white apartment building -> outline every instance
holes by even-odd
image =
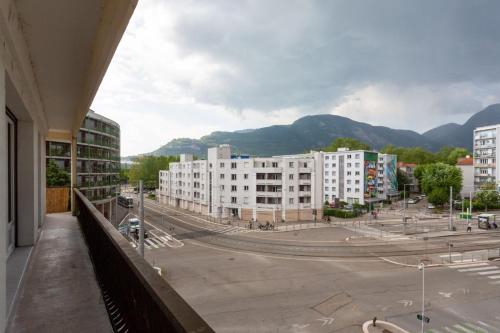
[[[500,152],[496,143],[496,139],[500,133],[500,124],[494,125],[475,128],[473,136],[473,154],[474,158],[473,162],[474,168],[474,186],[476,191],[483,183],[491,182],[495,183],[498,189],[499,172],[496,166],[496,161],[499,157]]]
[[[159,193],[161,202],[215,217],[237,217],[244,220],[253,220],[263,222],[310,220],[314,218],[313,213],[315,209],[319,219],[323,202],[322,189],[322,161],[320,152],[313,152],[309,154],[259,158],[232,154],[229,144],[208,149],[208,160],[194,161],[190,155],[181,155],[181,162],[171,163],[169,171],[160,171],[160,186]]]
[[[397,188],[396,167],[397,159],[396,155],[382,154],[375,152],[357,150],[352,152],[347,148],[341,148],[336,152],[323,152],[324,184],[323,188],[324,192],[324,200],[329,202],[342,201],[349,203],[356,203],[363,204],[370,199],[370,201],[382,200],[387,199],[397,194]]]

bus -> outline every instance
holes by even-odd
[[[124,207],[129,208],[133,208],[134,206],[133,202],[133,198],[130,197],[120,196],[118,198],[118,204]]]

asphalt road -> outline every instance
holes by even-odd
[[[296,232],[278,233],[248,232],[244,229],[233,226],[222,226],[198,219],[196,215],[162,210],[148,201],[145,214],[148,230],[158,234],[158,229],[163,231],[163,235],[173,234],[184,246],[150,246],[146,251],[146,259],[154,265],[163,269],[164,277],[208,322],[218,332],[359,332],[363,322],[375,317],[393,322],[411,332],[420,332],[421,323],[416,317],[422,306],[422,272],[415,268],[398,266],[379,260],[377,256],[410,255],[421,252],[425,246],[422,241],[405,241],[392,243],[369,240],[362,240],[351,243],[345,241],[343,228],[326,228]],[[492,263],[471,263],[455,267],[426,268],[425,273],[425,311],[430,320],[424,331],[429,333],[500,332],[500,276],[500,264]],[[454,251],[460,248],[497,246],[497,234],[454,236]],[[427,252],[446,252],[445,238],[428,241]],[[123,217],[127,211],[121,207],[120,211]]]

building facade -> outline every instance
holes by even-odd
[[[120,154],[120,126],[115,122],[90,110],[89,110],[77,135],[77,168],[76,187],[109,219],[112,211],[116,194],[119,190]],[[46,157],[47,161],[52,160],[60,167],[69,173],[70,172],[71,150],[71,143],[62,141],[46,141]]]
[[[487,183],[494,183],[498,189],[499,185],[498,183],[499,175],[496,166],[496,161],[499,156],[500,152],[496,143],[496,139],[500,133],[500,124],[487,126],[477,128],[474,130],[473,139],[473,153],[474,159],[473,163],[474,169],[474,184],[475,190],[478,190],[481,185]]]
[[[414,173],[417,166],[417,164],[413,163],[398,162],[397,165],[398,170],[404,174],[407,177],[409,186],[405,187],[407,191],[415,193],[419,192],[419,183],[417,178],[416,178]]]
[[[474,159],[470,156],[466,156],[466,157],[458,159],[456,166],[461,170],[463,179],[462,187],[461,194],[460,192],[462,198],[470,198],[471,193],[474,189]]]
[[[265,222],[312,220],[315,212],[318,219],[322,205],[322,163],[321,154],[317,152],[307,154],[261,158],[232,154],[230,146],[223,145],[208,149],[208,160],[193,160],[191,155],[181,155],[181,162],[171,163],[169,171],[159,171],[160,182],[159,194],[161,202],[215,217],[227,218],[236,217],[243,220]]]
[[[371,201],[376,201],[385,200],[397,195],[397,184],[396,169],[397,157],[394,155],[385,154],[369,151],[351,151],[346,148],[339,148],[337,152],[326,152],[322,153],[324,168],[323,180],[324,200],[330,203],[340,201],[351,203],[364,204]]]

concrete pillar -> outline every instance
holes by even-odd
[[[0,331],[4,331],[6,323],[6,275],[7,237],[8,203],[7,170],[7,147],[7,139],[5,105],[6,104],[5,95],[5,72],[3,64],[3,60],[0,56],[0,163],[0,236],[0,317]]]
[[[18,129],[18,167],[17,182],[18,186],[17,190],[18,194],[17,203],[18,207],[17,238],[17,242],[19,246],[27,246],[34,245],[37,236],[39,213],[39,202],[38,198],[39,192],[39,171],[40,163],[38,150],[39,146],[39,136],[37,127],[33,121],[18,121],[17,125]]]
[[[76,214],[75,195],[74,190],[77,186],[77,140],[76,136],[72,136],[71,147],[71,210],[73,215],[77,215]]]
[[[112,215],[112,205],[114,201],[113,200],[109,202],[108,207],[108,219],[111,223]]]

